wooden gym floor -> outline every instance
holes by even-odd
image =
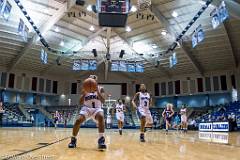
[[[104,152],[98,151],[96,143],[98,138],[97,129],[81,129],[78,138],[78,144],[76,149],[68,149],[67,146],[69,142],[69,137],[71,134],[71,129],[38,128],[0,128],[0,159],[5,160],[18,159],[25,160],[29,159],[66,160],[143,160],[220,160],[240,160],[240,132],[232,133],[218,133],[211,139],[211,133],[188,132],[186,135],[172,130],[167,136],[164,132],[158,130],[146,133],[146,143],[139,143],[139,132],[136,130],[124,130],[123,136],[120,136],[116,130],[107,130],[106,135],[106,141],[109,148]]]

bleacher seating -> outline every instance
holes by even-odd
[[[73,124],[74,119],[76,118],[76,114],[79,112],[79,108],[76,106],[46,106],[43,108],[45,108],[47,112],[49,112],[52,116],[52,120],[54,117],[54,115],[56,111],[58,111],[60,115],[59,124],[64,124],[66,119],[66,123],[69,124]]]
[[[232,102],[228,104],[223,105],[219,105],[212,107],[212,110],[209,110],[208,113],[202,115],[196,118],[196,122],[198,123],[202,122],[219,121],[219,118],[225,118],[220,120],[222,121],[226,121],[228,120],[228,116],[232,114],[233,113],[236,117],[237,124],[239,129],[240,127],[240,102],[238,101],[234,102]]]
[[[27,125],[25,126],[30,126],[30,124],[31,124],[20,110],[19,111],[18,104],[16,103],[12,103],[14,104],[9,103],[5,103],[3,104],[4,112],[2,120],[4,126],[22,126]]]

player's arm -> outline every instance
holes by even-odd
[[[150,95],[149,107],[152,107],[153,105],[152,95]]]
[[[84,98],[86,94],[82,89],[82,92],[80,98],[80,105],[83,105],[84,101]]]
[[[132,104],[134,108],[137,108],[137,106],[135,102],[136,100],[139,96],[139,92],[135,94],[132,100]]]
[[[100,91],[98,88],[97,92],[99,99],[102,103],[104,103],[106,98],[105,96],[105,92],[103,88],[100,88]]]
[[[165,108],[164,111],[162,113],[162,117],[165,117]]]

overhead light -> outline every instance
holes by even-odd
[[[87,7],[87,11],[91,12],[92,10],[92,5],[88,5]]]
[[[89,29],[90,31],[94,31],[95,29],[93,25],[91,25]]]
[[[128,32],[130,32],[132,30],[128,25],[125,30]]]
[[[155,44],[152,44],[152,48],[155,49],[159,47]]]
[[[56,32],[59,32],[60,31],[59,27],[57,27],[53,30]]]
[[[65,41],[61,40],[60,45],[61,46],[63,47],[65,43],[63,42]]]
[[[167,35],[167,31],[166,30],[162,30],[161,33],[163,36]]]
[[[137,10],[136,6],[133,5],[130,10],[132,12],[136,12]]]
[[[174,18],[178,17],[178,14],[175,10],[174,12],[173,10],[172,15]]]

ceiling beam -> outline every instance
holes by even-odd
[[[78,49],[77,50],[77,51],[81,51],[84,47],[86,45],[93,39],[95,38],[100,34],[108,28],[104,27],[102,28],[101,28],[97,31],[89,36],[80,43],[72,47],[71,50],[76,51],[75,47],[76,48],[80,48]]]
[[[131,42],[130,42],[120,34],[116,31],[114,31],[124,42],[128,44],[129,48],[133,51],[134,54],[140,57],[146,61],[151,63],[153,67],[154,66],[155,67],[155,64],[143,56],[140,55],[132,46]],[[170,74],[164,67],[160,66],[157,68],[155,69],[157,69],[161,71],[163,73],[169,78],[171,78],[171,75]]]
[[[203,76],[203,72],[204,73],[202,68],[199,63],[198,64],[194,56],[193,55],[193,54],[190,50],[186,45],[182,43],[181,48],[182,46],[182,49],[185,54],[190,60],[195,69],[196,69],[201,76]]]
[[[175,31],[171,26],[169,22],[159,10],[156,5],[152,5],[151,10],[151,11],[155,16],[159,22],[159,23],[165,27],[167,31],[171,36],[173,39],[174,42],[177,36],[177,33]],[[180,44],[183,51],[193,65],[200,75],[203,75],[203,69],[202,67],[197,61],[193,55],[187,47],[182,43],[183,44]]]
[[[107,47],[106,45],[107,50],[107,54],[110,53],[110,42],[112,29],[110,28],[112,27],[108,27],[107,30]],[[109,79],[108,78],[108,74],[109,62],[107,59],[105,62],[105,80]]]
[[[67,2],[63,4],[62,7],[57,10],[49,19],[46,23],[39,28],[41,29],[39,29],[42,34],[43,35],[53,27],[55,23],[57,23],[64,15],[66,11],[72,7],[75,3],[72,4],[72,6],[67,6],[69,5]],[[36,32],[33,36],[24,47],[20,52],[18,56],[15,58],[11,64],[11,66],[9,66],[8,71],[10,71],[18,65],[26,53],[31,49],[32,45],[34,45],[35,44],[38,37],[37,33]],[[70,0],[72,1],[74,0]]]
[[[227,39],[230,45],[230,48],[233,59],[234,64],[236,68],[238,67],[239,63],[238,56],[237,51],[238,53],[238,49],[234,46],[234,41],[230,33],[230,23],[229,21],[225,21],[223,26],[225,30],[225,31],[227,34]]]

